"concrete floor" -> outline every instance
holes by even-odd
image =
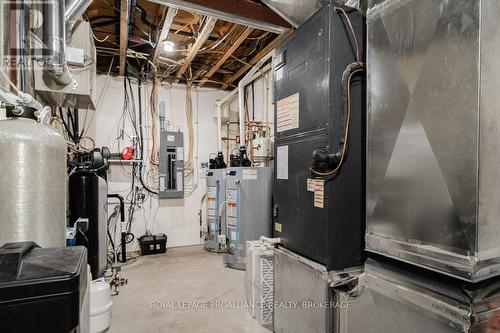
[[[140,257],[134,262],[123,267],[121,276],[128,279],[128,284],[121,287],[119,295],[113,297],[112,322],[108,332],[132,332],[136,333],[145,332],[149,333],[158,332],[242,332],[269,333],[270,331],[260,326],[249,314],[246,308],[220,309],[224,306],[231,306],[235,302],[246,302],[244,272],[226,268],[222,264],[222,255],[205,252],[201,246],[168,249],[166,254]],[[197,302],[189,304],[182,302]]]

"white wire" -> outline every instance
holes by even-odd
[[[0,72],[10,86],[15,90],[18,95],[20,92],[16,85],[11,81],[5,72],[1,69],[0,68]]]

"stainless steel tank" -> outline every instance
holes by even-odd
[[[34,241],[42,247],[56,247],[65,245],[66,206],[67,202],[66,144],[62,136],[50,127],[27,118],[10,118],[0,121],[0,244],[22,241]]]

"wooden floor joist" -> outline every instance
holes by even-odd
[[[254,65],[261,59],[275,48],[288,36],[290,32],[283,34],[278,36],[254,57],[246,64],[242,67],[233,75],[227,80],[226,80],[222,86],[222,89],[225,89],[244,74]]]
[[[177,9],[169,7],[167,12],[163,21],[163,25],[158,39],[154,49],[153,54],[152,62],[155,67],[158,63],[163,50],[163,42],[167,39],[171,25],[175,16],[177,13]]]
[[[250,27],[247,27],[240,36],[236,39],[228,50],[221,56],[217,62],[203,78],[199,83],[199,87],[202,87],[212,75],[216,73],[219,69],[225,62],[238,48],[252,32],[254,29]]]
[[[128,37],[129,31],[128,27],[129,17],[129,0],[121,0],[120,3],[120,48],[119,71],[119,75],[124,77],[125,73],[128,42]]]
[[[200,49],[206,41],[210,35],[218,19],[212,17],[208,17],[206,21],[202,30],[194,43],[188,53],[183,63],[176,73],[176,77],[174,83],[178,83],[183,74],[184,74],[197,54]]]

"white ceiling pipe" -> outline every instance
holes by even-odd
[[[217,132],[218,152],[222,152],[222,109],[223,105],[233,98],[239,91],[239,88],[236,88],[227,95],[221,99],[216,102],[217,118]],[[271,65],[269,64],[263,68],[258,72],[253,74],[253,75],[248,81],[249,84],[254,81],[260,77],[265,73],[271,69]]]
[[[71,36],[75,24],[78,20],[84,13],[93,0],[65,0],[65,6],[64,19],[66,23],[66,32],[67,38]]]
[[[239,114],[240,136],[240,147],[246,147],[245,128],[246,130],[244,107],[244,89],[246,85],[252,82],[251,78],[255,75],[257,71],[259,71],[263,64],[265,64],[268,60],[274,56],[274,50],[273,50],[261,59],[257,63],[245,76],[243,79],[241,79],[238,85],[239,99]]]

